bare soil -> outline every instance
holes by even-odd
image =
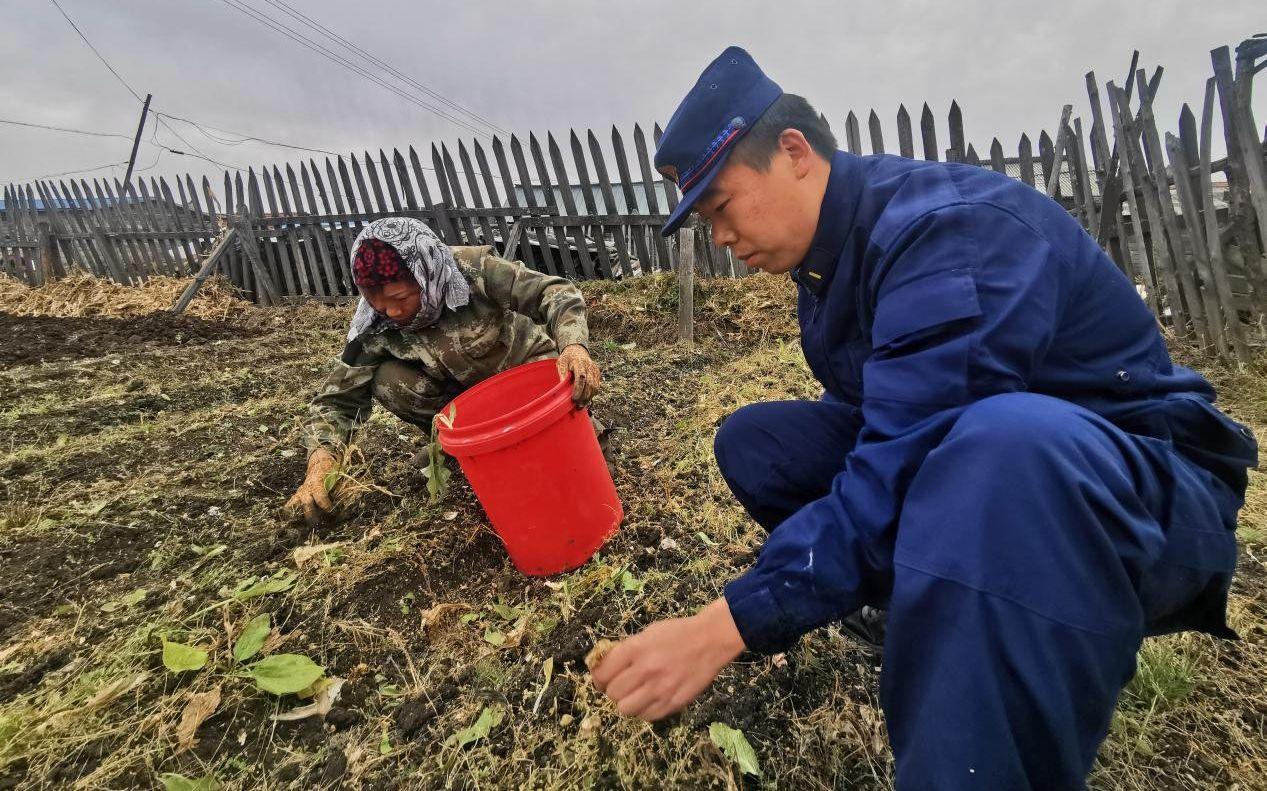
[[[711,436],[723,415],[749,401],[817,394],[796,347],[790,289],[762,278],[700,285],[696,349],[673,345],[675,285],[659,277],[623,286],[587,284],[597,357],[606,381],[594,410],[617,428],[613,461],[627,517],[618,534],[583,568],[545,581],[516,573],[460,473],[440,503],[431,503],[415,457],[427,438],[378,409],[363,431],[335,521],[316,529],[290,522],[278,510],[304,473],[298,423],[342,337],[347,308],[236,309],[229,318],[0,316],[0,788],[156,788],[160,774],[212,775],[227,788],[883,788],[891,784],[891,763],[878,704],[879,657],[830,628],[814,633],[780,660],[745,655],[684,713],[654,726],[620,719],[589,683],[583,659],[596,640],[630,633],[658,618],[690,612],[750,562],[763,537],[730,498],[711,461]],[[1096,788],[1267,786],[1267,692],[1267,526],[1263,476],[1256,472],[1243,526],[1245,545],[1231,613],[1243,640],[1223,643],[1191,635],[1151,642],[1091,780]],[[250,618],[267,612],[275,631],[264,652],[307,655],[346,683],[328,715],[291,723],[271,718],[309,701],[259,692],[231,657],[232,642]],[[1221,385],[1231,412],[1261,429],[1267,426],[1262,371],[1231,371],[1194,358]],[[191,695],[218,687],[224,696],[189,750],[179,750],[173,732]],[[762,775],[744,775],[708,739],[713,721],[741,729],[757,752]],[[174,674],[162,665],[162,638],[207,649],[206,668]],[[296,575],[291,588],[240,602],[232,594],[244,581],[285,572]],[[465,746],[450,740],[488,708],[504,712],[502,723]],[[332,546],[300,567],[292,550],[317,543]]]

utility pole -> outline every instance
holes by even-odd
[[[130,180],[135,163],[140,141],[147,117],[152,94],[147,94],[135,137],[124,181],[124,189],[127,190],[130,186]]]

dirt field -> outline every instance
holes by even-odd
[[[595,411],[619,426],[614,461],[628,520],[600,555],[577,571],[546,581],[515,573],[460,474],[443,502],[431,506],[416,457],[426,438],[377,409],[342,490],[341,520],[316,534],[286,522],[277,512],[304,472],[297,422],[343,336],[350,310],[310,306],[262,310],[234,304],[214,289],[188,319],[144,312],[169,302],[181,283],[160,284],[152,301],[114,310],[84,282],[75,301],[27,294],[9,284],[0,293],[0,462],[0,788],[150,789],[168,772],[192,779],[212,776],[226,788],[884,788],[892,768],[877,696],[880,659],[830,628],[812,635],[779,661],[746,655],[682,715],[655,726],[619,719],[589,685],[582,659],[594,642],[703,604],[751,560],[763,537],[734,504],[711,463],[712,432],[724,415],[748,401],[817,395],[796,344],[791,291],[785,282],[755,279],[701,284],[696,350],[673,345],[675,286],[664,279],[587,286],[597,358],[608,379]],[[1267,483],[1259,470],[1242,523],[1242,563],[1231,606],[1239,643],[1186,635],[1148,642],[1091,782],[1098,788],[1267,788]],[[302,654],[343,682],[328,714],[290,722],[271,718],[315,701],[261,691],[250,674],[261,659]],[[1229,411],[1267,436],[1267,376],[1262,366],[1242,373],[1190,359],[1220,385]],[[709,739],[714,721],[742,730],[755,752],[761,775],[747,775]],[[164,639],[207,652],[202,667],[175,673],[164,665]],[[234,661],[248,623],[269,614],[258,655]]]

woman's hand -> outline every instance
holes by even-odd
[[[317,448],[310,456],[304,481],[296,492],[284,506],[295,517],[302,515],[309,524],[315,523],[333,508],[326,486],[326,477],[337,465],[335,458],[329,451],[323,448]]]
[[[566,378],[570,372],[574,377],[573,400],[580,405],[588,404],[601,384],[601,372],[590,356],[586,348],[579,344],[572,344],[563,349],[557,360],[557,368],[561,380]]]
[[[613,700],[620,714],[654,721],[679,711],[705,690],[725,666],[741,653],[745,646],[724,599],[718,599],[693,616],[655,622],[638,634],[622,641],[607,653],[592,673],[596,686]]]

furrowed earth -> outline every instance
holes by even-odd
[[[377,408],[337,486],[339,517],[316,530],[287,520],[279,510],[304,473],[298,426],[329,362],[339,351],[351,309],[310,305],[263,309],[236,300],[224,283],[208,283],[184,318],[163,313],[186,282],[162,279],[132,289],[80,278],[39,289],[0,284],[0,788],[132,789],[211,777],[227,788],[883,788],[892,785],[892,763],[878,700],[880,657],[830,627],[808,636],[783,657],[745,655],[684,713],[655,725],[620,718],[590,683],[583,659],[598,640],[630,634],[655,619],[692,612],[751,562],[765,535],[732,500],[712,461],[712,436],[724,416],[749,401],[818,396],[797,346],[792,291],[786,281],[759,277],[698,283],[695,348],[675,344],[676,284],[662,277],[586,285],[596,357],[606,376],[594,412],[617,427],[613,461],[627,519],[613,539],[584,567],[546,580],[516,572],[459,472],[440,501],[430,502],[419,456],[429,438]],[[1230,614],[1239,642],[1184,634],[1147,641],[1089,782],[1096,788],[1265,788],[1267,772],[1267,478],[1253,471]],[[1176,357],[1206,373],[1220,389],[1223,407],[1262,434],[1267,427],[1267,365],[1233,369],[1175,346]],[[306,656],[342,683],[334,700],[317,686],[309,697],[263,691],[251,675],[267,657]],[[747,773],[709,737],[713,722],[741,731],[756,755],[758,774]],[[164,640],[207,652],[201,667],[175,672],[164,663]],[[255,657],[234,661],[248,623],[267,613],[269,628]],[[316,702],[328,712],[288,722],[273,717]]]

